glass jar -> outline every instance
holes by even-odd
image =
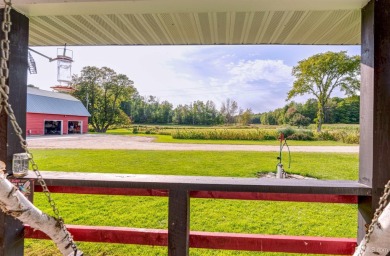
[[[13,159],[12,166],[13,176],[14,176],[18,178],[26,176],[28,174],[29,162],[29,154],[25,153],[18,153],[13,155]]]

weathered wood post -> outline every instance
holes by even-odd
[[[185,190],[177,189],[170,189],[169,194],[168,233],[168,256],[189,256],[189,249],[190,209],[190,204],[189,191]]]
[[[372,197],[361,197],[359,200],[359,242],[365,234],[365,225],[370,222],[386,183],[390,178],[390,28],[390,1],[386,0],[380,1],[371,0],[362,10],[362,44],[361,53],[362,57],[361,72],[361,87],[360,130],[361,134],[360,143],[360,159],[359,182],[372,187]]]
[[[23,15],[12,10],[11,17],[12,26],[9,36],[11,42],[10,46],[9,75],[10,98],[9,101],[13,108],[17,119],[22,130],[25,131],[26,127],[26,108],[27,86],[27,72],[28,64],[27,60],[28,48],[28,33],[29,22],[28,18]],[[13,218],[0,212],[0,256],[12,256],[23,255],[23,227],[21,223]],[[12,158],[13,154],[23,152],[19,142],[4,111],[0,115],[0,159],[7,164],[7,171],[11,172]],[[3,8],[0,11],[0,19],[3,20]],[[3,39],[3,34],[0,30],[0,38]]]

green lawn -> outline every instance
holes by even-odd
[[[215,176],[255,177],[257,172],[269,172],[275,169],[277,153],[263,152],[197,152],[189,151],[181,152],[157,151],[94,150],[32,150],[41,170],[90,172],[194,175]],[[251,233],[343,237],[356,237],[357,205],[335,204],[279,202],[201,199],[191,199],[191,230]],[[114,226],[167,229],[167,198],[145,197],[54,194],[53,196],[60,208],[61,214],[69,224]],[[358,165],[358,154],[292,153],[293,160],[290,172],[326,179],[357,179]],[[81,243],[80,247],[89,255],[167,255],[166,249],[161,247],[88,243]],[[26,255],[55,255],[55,250],[49,241],[27,240],[26,245]],[[198,249],[191,249],[191,255],[252,255],[270,256],[286,254],[221,251]],[[35,198],[36,205],[47,212],[51,212],[41,193],[36,193]]]
[[[214,176],[249,177],[256,177],[257,172],[271,172],[276,170],[278,152],[225,152],[203,151],[153,151],[121,150],[35,150],[32,151],[41,170],[48,170],[74,172],[117,173],[152,174],[176,175]],[[285,170],[289,172],[324,179],[339,179],[358,180],[358,154],[322,153],[300,153],[292,153],[291,168]],[[287,152],[282,155],[287,168]]]

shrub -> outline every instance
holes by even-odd
[[[319,140],[338,141],[345,143],[352,144],[359,144],[360,136],[359,131],[350,129],[352,130],[350,130],[344,131],[346,130],[340,130],[324,131],[317,133],[314,134],[315,139]]]
[[[155,134],[157,133],[153,130],[148,129],[148,130],[145,131],[145,134]]]
[[[343,131],[339,131],[334,133],[337,140],[343,142],[343,143],[354,144],[359,144],[360,136],[361,135],[357,132],[352,131],[350,132]]]
[[[138,128],[137,127],[133,127],[133,129],[132,133],[134,134],[138,134]]]
[[[300,133],[296,133],[294,134],[293,134],[287,137],[287,139],[292,140],[311,141],[314,140],[313,136],[308,135],[310,134]]]
[[[334,131],[330,134],[334,134],[333,135],[335,139],[333,140],[344,142],[345,140],[346,135],[347,137],[347,132],[343,131]]]
[[[316,140],[329,141],[337,141],[338,139],[336,135],[335,136],[335,132],[323,131],[321,132],[316,132],[314,133],[314,137]]]
[[[281,128],[283,129],[278,129],[278,133],[283,133],[286,138],[294,134],[297,131],[293,128],[288,126],[289,127]]]
[[[346,137],[345,136],[345,140],[344,143],[353,144],[359,144],[360,140],[360,134],[358,133],[348,133]]]
[[[259,129],[255,130],[245,129],[247,130],[233,129],[192,129],[188,130],[177,130],[172,133],[172,137],[176,139],[189,139],[212,140],[273,140],[277,138],[277,132],[274,130]]]
[[[170,135],[173,134],[169,131],[160,131],[156,134],[163,135]]]
[[[277,138],[277,136],[269,134],[265,134],[267,135],[264,135],[264,140],[276,140]]]

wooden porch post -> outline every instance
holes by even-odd
[[[189,240],[190,218],[190,202],[189,193],[187,190],[173,189],[169,191],[168,222],[168,256],[189,256]]]
[[[362,57],[361,72],[361,110],[360,126],[361,131],[360,146],[360,161],[359,182],[372,187],[372,198],[368,197],[361,197],[359,200],[359,242],[365,234],[365,224],[370,223],[373,213],[378,205],[379,199],[383,192],[384,186],[390,178],[390,28],[390,1],[386,0],[380,1],[371,0],[362,10],[362,44],[361,53]]]
[[[13,108],[17,119],[22,130],[25,131],[26,127],[26,107],[27,85],[27,72],[28,30],[29,22],[27,17],[12,10],[11,17],[12,26],[9,36],[11,42],[10,49],[10,58],[8,66],[10,70],[9,75],[10,98],[9,101]],[[0,213],[0,256],[4,256],[23,255],[23,227],[21,223],[13,218]],[[19,142],[4,111],[0,115],[0,160],[7,164],[7,171],[11,173],[12,158],[13,154],[23,152]],[[3,9],[0,9],[0,19],[3,20]],[[4,36],[0,31],[1,40]]]

